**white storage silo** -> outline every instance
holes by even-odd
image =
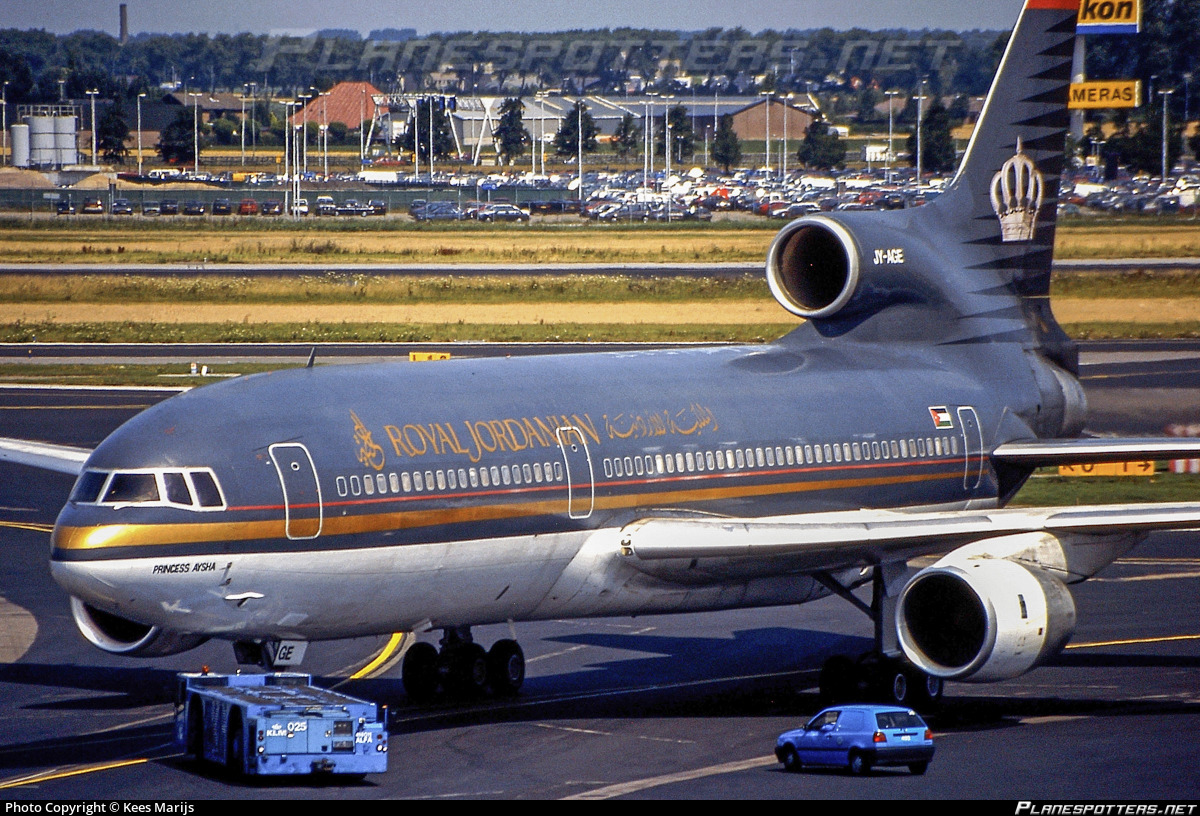
[[[14,124],[10,129],[12,152],[12,164],[17,167],[26,168],[30,167],[30,130],[27,124]]]

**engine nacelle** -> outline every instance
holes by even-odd
[[[767,278],[772,294],[785,309],[807,319],[818,319],[832,316],[846,306],[858,288],[860,273],[860,253],[853,236],[843,225],[828,217],[813,215],[796,220],[782,229],[771,244],[767,259]]]
[[[953,554],[919,573],[903,588],[897,603],[897,623],[900,646],[910,661],[930,675],[953,680],[986,683],[1020,676],[1061,651],[1074,632],[1076,613],[1073,598],[1064,584],[1049,573],[1008,560],[981,558],[955,559]]]
[[[179,653],[195,648],[207,640],[206,636],[175,633],[131,621],[93,607],[73,596],[70,601],[72,615],[81,633],[93,645],[106,652],[132,657],[160,657]]]

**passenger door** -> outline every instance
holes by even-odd
[[[319,483],[312,458],[307,448],[301,443],[279,443],[269,446],[269,453],[279,476],[284,497],[285,531],[287,538],[295,540],[312,539],[319,536],[323,526],[323,505]]]

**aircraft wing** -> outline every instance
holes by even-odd
[[[994,460],[1010,464],[1034,467],[1153,460],[1200,458],[1200,438],[1171,437],[1117,438],[1095,437],[1083,438],[1038,440],[1004,443],[994,449],[991,455]]]
[[[59,472],[77,475],[81,472],[84,463],[92,451],[88,449],[0,437],[0,461],[6,461]]]
[[[1023,508],[908,513],[878,510],[848,511],[755,519],[737,518],[647,518],[630,524],[621,531],[622,554],[644,561],[671,559],[791,557],[798,569],[839,569],[945,551],[972,541],[1012,534],[1036,532],[1106,535],[1170,529],[1200,529],[1200,503],[1150,503],[1142,504]]]

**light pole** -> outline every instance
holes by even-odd
[[[330,92],[319,92],[322,99],[322,126],[323,148],[323,176],[328,180],[328,128],[327,105],[327,98]]]
[[[91,98],[90,102],[91,106],[91,154],[92,166],[96,166],[97,162],[97,140],[96,125],[95,98],[98,93],[98,89],[84,91]]]
[[[924,86],[925,82],[922,78],[918,94],[915,98],[918,103],[917,118],[917,161],[916,165],[917,177],[916,182],[918,187],[920,186],[923,174],[922,153],[923,148],[922,129],[923,102],[926,98],[924,94]]]
[[[359,126],[360,152],[360,173],[365,166],[365,148],[364,131],[365,109],[365,87],[360,89],[360,117]]]
[[[759,92],[765,99],[765,109],[766,113],[765,126],[765,151],[767,178],[769,181],[771,173],[770,144],[770,108],[773,95],[771,91]]]
[[[671,220],[671,194],[670,190],[671,166],[671,155],[674,146],[671,135],[672,125],[667,118],[664,122],[665,128],[665,179],[664,183],[667,205],[667,220],[669,224]]]
[[[1162,107],[1162,162],[1161,183],[1165,186],[1167,182],[1168,170],[1168,108],[1169,98],[1175,89],[1159,90]]]
[[[894,123],[894,98],[902,92],[895,90],[890,90],[885,92],[888,99],[889,119],[888,142],[888,149],[886,171],[886,181],[891,184],[892,178],[892,165],[894,153],[893,143]]]
[[[788,144],[788,128],[794,94],[789,92],[785,98],[783,138],[783,149],[781,159],[781,174],[782,180],[786,183],[787,174]]]
[[[305,100],[304,105],[302,119],[302,132],[303,146],[301,150],[303,168],[303,172],[307,174],[307,125],[308,103],[313,97],[312,93],[305,95],[300,95],[299,98]]]
[[[142,128],[141,108],[142,100],[147,95],[143,92],[138,94],[136,99],[137,109],[137,122],[138,138],[137,142],[138,156],[138,172],[139,178],[143,173]]]
[[[257,83],[249,83],[251,102],[251,114],[250,118],[251,124],[251,148],[252,156],[256,159],[256,132],[257,128],[256,121],[256,91]]]
[[[201,94],[196,92],[188,92],[189,96],[193,97],[194,117],[194,126],[193,130],[194,140],[194,177],[198,177],[198,157],[199,153],[198,148],[198,99]]]
[[[577,101],[578,106],[577,139],[578,145],[577,164],[579,184],[579,199],[582,213],[582,208],[584,200],[583,162],[583,144],[582,117],[584,106],[582,95]]]
[[[0,125],[0,129],[3,133],[3,140],[4,164],[7,165],[11,164],[11,159],[9,155],[7,136],[7,87],[10,81],[4,81],[0,89],[0,99],[2,99],[3,121]]]

